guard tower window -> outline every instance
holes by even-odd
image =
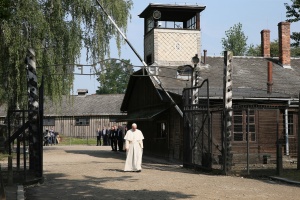
[[[148,32],[154,28],[154,21],[152,17],[151,17],[147,19],[147,32]]]
[[[150,4],[139,16],[145,20],[144,28],[145,34],[146,34],[155,28],[177,29],[194,30],[200,30],[200,14],[205,8],[205,6],[193,5],[189,5],[167,4]]]
[[[157,27],[160,28],[165,28],[178,29],[182,29],[183,27],[183,22],[173,21],[159,21]]]
[[[185,28],[190,29],[196,29],[197,27],[197,19],[195,15],[194,17],[193,17],[187,21],[187,27]]]

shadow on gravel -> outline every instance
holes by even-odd
[[[130,199],[132,200],[139,199],[189,199],[194,197],[194,195],[189,195],[178,192],[171,192],[162,190],[156,191],[151,191],[146,189],[142,190],[127,190],[109,189],[104,186],[109,182],[114,182],[115,185],[122,184],[134,184],[135,180],[129,173],[124,173],[124,175],[119,177],[113,177],[97,178],[93,177],[85,176],[83,180],[70,180],[63,174],[47,174],[45,177],[45,182],[41,185],[29,186],[25,188],[26,199],[31,200],[51,200],[55,199],[70,200],[89,199],[93,200],[100,199]]]
[[[153,169],[163,171],[168,171],[184,173],[194,174],[198,174],[200,173],[190,169],[182,168],[179,164],[171,163],[165,160],[157,158],[155,158],[147,156],[143,156],[142,168],[145,169]],[[101,158],[112,158],[117,159],[121,162],[125,163],[126,156],[126,152],[118,152],[103,150],[96,150],[98,151],[90,150],[67,150],[64,152],[68,153],[77,154],[82,154],[96,157]]]
[[[167,161],[162,159],[149,156],[143,156],[143,160],[142,167],[143,169],[147,169],[165,171],[169,171],[181,173],[196,174],[209,175],[207,176],[214,175],[222,175],[221,170],[211,171],[196,170],[184,168],[179,164],[171,163]],[[249,179],[255,179],[264,182],[268,184],[279,184],[286,185],[286,183],[275,181],[270,179],[269,176],[276,176],[276,169],[259,169],[257,170],[251,170],[251,175],[246,175],[245,172],[243,173],[232,174],[232,176],[236,176],[240,177],[242,176]],[[124,163],[126,158],[126,152],[117,152],[106,150],[66,150],[67,153],[79,154],[83,154],[97,157],[118,159],[119,161]],[[122,170],[118,169],[108,169],[108,171],[112,171],[123,172]]]

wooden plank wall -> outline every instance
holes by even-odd
[[[75,118],[73,117],[56,117],[55,120],[55,126],[44,126],[44,130],[48,129],[49,130],[53,127],[54,131],[65,136],[78,137],[86,138],[87,137],[96,137],[96,131],[99,126],[102,129],[104,126],[109,128],[114,125],[120,125],[127,124],[124,122],[111,122],[109,116],[91,116],[90,119],[90,124],[87,126],[76,126],[75,123]]]
[[[176,108],[172,108],[169,112],[170,119],[169,126],[169,158],[171,159],[178,160],[182,160],[183,158],[183,121],[181,117],[175,109]]]
[[[219,150],[222,150],[222,113],[220,112],[212,112],[211,115],[211,119],[212,127],[211,125],[212,143],[212,155],[214,161],[219,162],[219,158],[222,154],[223,153]]]
[[[279,137],[281,137],[281,134],[283,130],[283,113],[278,113],[277,115],[277,110],[259,110],[258,112],[257,110],[258,126],[257,135],[258,153],[261,154],[270,154],[273,156],[277,155],[276,154],[276,150],[277,132],[277,117],[279,121],[279,130],[278,128],[279,133]]]

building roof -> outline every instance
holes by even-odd
[[[300,87],[300,59],[295,58],[290,60],[292,69],[284,68],[279,64],[278,59],[255,57],[234,57],[232,62],[233,68],[232,80],[233,84],[233,99],[244,98],[298,98]],[[223,98],[223,79],[224,57],[207,57],[205,66],[202,64],[200,68],[200,83],[205,79],[209,78],[210,93],[210,97]],[[183,88],[190,87],[191,82],[186,80],[181,80],[175,79],[178,70],[164,67],[160,67],[159,77],[158,77],[165,89],[170,92],[181,95]],[[273,65],[273,79],[272,94],[267,93],[267,66],[268,61],[272,61]],[[159,89],[159,84],[155,86]]]
[[[197,13],[201,12],[202,11],[207,7],[205,6],[195,5],[191,5],[171,4],[166,4],[150,3],[141,14],[139,14],[140,19],[141,18],[147,18],[152,15],[153,11],[156,10],[160,11],[163,13],[160,20],[165,21],[186,21],[193,17]]]
[[[122,115],[125,113],[121,113],[120,108],[125,94],[109,94],[107,95],[76,95],[68,97],[69,96],[64,96],[61,103],[57,105],[49,101],[45,101],[44,110],[44,116],[83,116],[118,115]]]
[[[51,116],[96,116],[123,115],[126,113],[121,113],[121,105],[125,94],[108,94],[106,95],[81,95],[63,96],[62,101],[55,104],[55,103],[49,100],[45,100],[44,105],[44,117]],[[7,109],[5,105],[1,105],[0,108],[0,117],[6,117],[7,113]]]

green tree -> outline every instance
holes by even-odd
[[[117,46],[120,50],[121,38],[117,31],[103,12],[94,0],[0,0],[0,45],[1,49],[0,56],[0,104],[5,103],[10,103],[11,107],[17,104],[22,108],[26,108],[27,102],[26,76],[24,60],[26,55],[26,51],[29,47],[35,49],[37,64],[37,74],[40,80],[41,74],[45,75],[45,95],[53,99],[57,99],[63,94],[69,94],[73,81],[73,66],[68,64],[77,62],[80,56],[80,52],[83,47],[87,49],[86,58],[87,62],[93,63],[109,55],[109,47],[111,39],[115,38],[117,42]],[[129,12],[132,6],[132,1],[116,0],[99,0],[103,6],[112,17],[121,29],[125,32],[127,25],[127,21],[130,16]]]
[[[249,56],[261,56],[261,45],[257,45],[255,46],[252,44],[251,43],[247,49],[246,55]]]
[[[300,21],[300,0],[291,0],[292,4],[290,5],[287,3],[284,4],[286,8],[286,17],[287,17],[289,22],[291,22],[291,23]],[[294,40],[294,43],[292,43],[292,46],[297,47],[299,47],[300,45],[300,32],[293,32],[290,38]]]
[[[233,55],[238,56],[242,56],[246,53],[247,49],[247,42],[248,36],[247,38],[242,30],[242,25],[243,24],[239,23],[237,24],[236,24],[228,30],[226,31],[225,32],[226,38],[222,38],[221,42],[224,50],[229,50],[233,52]]]
[[[291,50],[291,56],[294,57],[300,57],[300,47],[292,47]]]
[[[123,60],[119,61],[115,60],[111,60],[111,61],[104,63],[103,66],[102,71],[98,73],[98,77],[97,80],[99,81],[100,85],[95,93],[100,94],[124,94],[126,90],[130,75],[133,69],[132,68],[132,64],[130,64],[130,60]]]
[[[279,57],[279,42],[278,40],[274,40],[274,41],[270,43],[270,56],[273,57]]]
[[[249,45],[246,55],[249,56],[261,56],[261,45],[256,45],[255,47],[252,43],[251,45]],[[279,44],[278,40],[275,40],[270,43],[270,56],[273,57],[279,57]],[[300,55],[300,47],[291,46],[291,57],[299,57]]]
[[[261,53],[261,45],[256,45],[255,47],[252,43],[251,45],[249,45],[246,55],[249,56],[262,56]],[[270,56],[273,57],[278,57],[279,55],[279,44],[278,40],[275,40],[270,43]]]

